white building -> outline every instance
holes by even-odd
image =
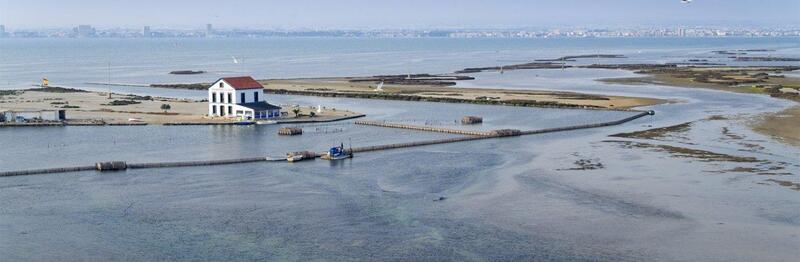
[[[280,107],[266,103],[262,85],[249,76],[243,77],[234,77],[222,78],[213,83],[209,88],[208,93],[209,108],[208,115],[215,116],[248,119],[248,120],[257,119],[273,118],[281,116]]]
[[[9,110],[7,111],[0,111],[0,122],[21,122],[19,123],[30,121],[61,121],[66,120],[66,110]]]

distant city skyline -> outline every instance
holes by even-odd
[[[16,38],[134,38],[147,37],[161,38],[208,37],[212,38],[245,37],[251,38],[266,37],[347,37],[408,38],[431,37],[439,38],[443,37],[452,38],[553,38],[568,37],[573,38],[602,37],[800,37],[800,28],[731,28],[684,26],[656,27],[622,28],[613,29],[603,28],[558,28],[536,29],[401,29],[327,30],[280,30],[258,29],[215,29],[213,24],[207,24],[203,30],[191,29],[187,30],[162,28],[153,28],[146,26],[139,28],[121,28],[99,29],[87,24],[83,24],[69,29],[13,30],[3,33],[4,27],[0,24],[0,36]]]
[[[508,0],[490,1],[462,0],[424,1],[420,0],[398,1],[374,1],[360,0],[320,1],[298,0],[289,2],[281,1],[232,1],[224,3],[206,0],[182,1],[163,1],[145,0],[133,2],[118,2],[94,0],[75,2],[48,0],[34,0],[22,1],[0,0],[0,24],[5,25],[7,31],[16,29],[61,28],[87,24],[100,28],[142,28],[147,25],[156,28],[202,28],[211,23],[216,28],[303,29],[460,28],[499,28],[577,26],[619,27],[640,26],[726,26],[735,27],[758,26],[800,26],[800,1],[792,0],[759,1],[753,0],[696,0],[686,5],[679,0],[628,0],[606,1],[578,0],[541,1]]]

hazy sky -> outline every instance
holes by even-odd
[[[69,27],[79,24],[90,24],[100,27],[139,27],[145,25],[167,27],[200,28],[207,22],[219,27],[285,28],[416,28],[439,27],[534,27],[598,25],[602,26],[671,25],[717,25],[740,26],[765,25],[800,25],[800,0],[695,0],[690,4],[682,4],[680,0],[551,0],[545,1],[523,0],[410,0],[399,1],[389,0],[316,0],[265,1],[245,0],[150,0],[128,1],[102,0],[0,0],[0,23],[10,28]]]

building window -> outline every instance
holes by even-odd
[[[216,115],[217,113],[217,108],[216,106],[212,106],[212,115]]]
[[[241,101],[238,102],[242,103],[246,103],[246,95],[245,93],[241,93],[240,95]]]
[[[219,101],[220,103],[224,103],[224,98],[223,94],[224,95],[223,93],[219,93]]]
[[[228,112],[231,116],[233,113],[233,108],[234,107],[230,106],[228,108]]]
[[[254,98],[254,102],[258,102],[259,101],[258,92],[253,92]]]
[[[219,84],[219,88],[223,88],[224,86],[223,82],[220,82]]]
[[[226,116],[225,111],[223,106],[219,106],[220,112],[220,116],[225,116],[225,114]]]
[[[216,103],[217,102],[217,98],[216,93],[212,93],[211,97],[212,99],[212,103]]]
[[[230,93],[227,94],[228,103],[233,103],[232,96],[232,94]]]

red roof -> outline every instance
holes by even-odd
[[[238,90],[241,89],[263,89],[264,87],[258,82],[249,76],[244,76],[240,77],[227,77],[222,79],[234,89]]]

